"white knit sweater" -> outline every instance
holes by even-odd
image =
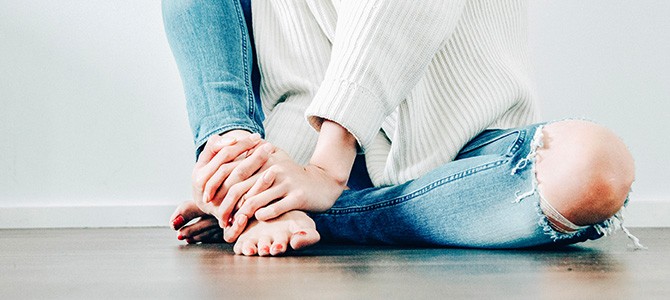
[[[526,38],[527,24],[527,1],[513,0],[476,0],[464,1],[442,0],[380,0],[376,1],[356,0],[253,0],[253,23],[262,78],[261,96],[266,117],[267,139],[287,151],[300,163],[307,162],[314,148],[318,130],[323,119],[333,120],[349,130],[356,138],[365,154],[370,177],[376,186],[398,184],[418,177],[454,159],[462,146],[486,128],[506,128],[524,125],[536,121],[536,106],[531,82]]]

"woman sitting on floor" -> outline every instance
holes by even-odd
[[[172,217],[173,227],[189,242],[235,241],[234,252],[246,255],[275,255],[309,246],[319,241],[489,248],[516,248],[543,245],[565,245],[598,238],[621,226],[619,215],[634,178],[633,160],[625,145],[609,130],[591,122],[571,120],[537,124],[537,105],[531,82],[526,36],[528,0],[498,1],[469,0],[457,1],[253,1],[253,37],[248,30],[251,16],[248,1],[231,0],[210,2],[163,1],[166,31],[183,80],[198,157],[193,173],[193,201],[178,207]],[[184,226],[188,221],[201,217],[196,223]]]

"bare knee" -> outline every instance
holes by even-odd
[[[594,224],[608,219],[621,208],[630,190],[634,177],[634,164],[632,156],[622,141],[611,131],[599,125],[585,121],[570,120],[549,124],[543,128],[543,146],[537,150],[536,171],[539,189],[547,202],[568,220],[577,225]]]

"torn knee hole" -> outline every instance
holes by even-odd
[[[575,232],[588,227],[589,226],[580,226],[575,224],[566,218],[544,199],[540,197],[540,207],[542,211],[547,218],[548,222],[551,227],[557,231],[564,233],[570,233]]]

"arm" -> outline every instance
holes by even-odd
[[[443,0],[411,1],[382,0],[374,1],[350,0],[341,2],[338,12],[337,27],[334,38],[330,62],[323,81],[314,99],[306,112],[309,122],[316,130],[320,130],[323,120],[331,120],[341,125],[356,137],[362,150],[366,150],[378,132],[384,119],[394,111],[420,79],[438,50],[442,47],[451,35],[463,10],[465,0]]]

